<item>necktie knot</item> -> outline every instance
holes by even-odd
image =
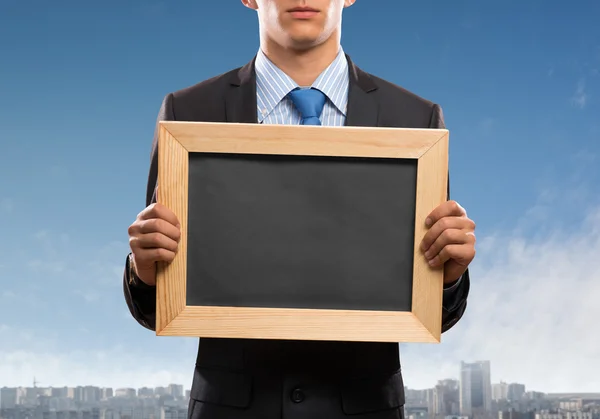
[[[302,117],[301,124],[304,125],[321,125],[320,117],[326,100],[326,97],[324,93],[314,88],[308,89],[296,89],[290,92],[289,96],[293,103],[300,113]]]

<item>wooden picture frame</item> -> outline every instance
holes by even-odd
[[[182,234],[177,255],[171,264],[159,266],[157,277],[156,334],[160,336],[179,336],[266,339],[440,343],[441,329],[443,286],[443,270],[430,268],[419,248],[420,242],[426,232],[425,217],[436,207],[447,199],[449,132],[444,129],[430,129],[296,126],[167,121],[159,123],[158,156],[158,187],[157,201],[174,211],[180,221]],[[412,285],[412,305],[410,311],[320,309],[229,306],[186,306],[186,287],[188,208],[189,153],[222,153],[276,155],[327,156],[405,159],[416,161],[417,173],[414,225],[414,255]]]

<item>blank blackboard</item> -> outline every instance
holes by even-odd
[[[403,159],[376,159],[341,157],[305,156],[246,155],[215,153],[189,153],[189,216],[188,233],[187,286],[186,305],[207,305],[257,307],[411,311],[416,178],[416,161]]]
[[[427,214],[446,199],[448,130],[385,128],[323,127],[185,122],[161,122],[159,134],[158,202],[173,210],[182,224],[182,239],[174,262],[159,266],[157,281],[157,335],[237,338],[417,342],[440,342],[443,271],[430,269],[418,246],[426,230],[424,221]]]

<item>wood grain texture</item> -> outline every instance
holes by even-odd
[[[157,202],[172,210],[177,217],[181,225],[181,236],[178,253],[172,263],[167,266],[159,264],[157,272],[156,331],[163,330],[172,320],[178,316],[185,307],[187,259],[188,191],[188,171],[189,167],[188,152],[164,127],[160,127],[159,138],[158,185]]]
[[[263,339],[320,340],[387,342],[412,342],[435,343],[439,342],[425,326],[410,312],[304,309],[286,309],[243,307],[202,307],[188,306],[160,333],[166,336],[190,336]]]
[[[220,124],[197,122],[168,121],[161,123],[189,152],[203,152],[297,155],[320,156],[400,158],[418,158],[436,143],[445,130],[421,129],[351,127],[309,126],[242,124]]]
[[[177,255],[171,264],[159,267],[157,282],[157,311],[156,334],[163,336],[183,336],[237,338],[436,343],[440,343],[443,284],[443,271],[429,268],[419,247],[426,230],[424,222],[429,212],[447,199],[448,147],[448,131],[444,129],[429,129],[297,126],[164,121],[160,123],[159,149],[158,201],[174,211],[181,223],[182,235]],[[186,290],[189,153],[211,153],[264,154],[413,159],[418,160],[417,192],[416,196],[412,312],[344,310],[257,308],[252,307],[186,306]]]
[[[413,271],[413,287],[412,312],[438,342],[441,338],[442,305],[443,297],[443,269],[431,269],[420,247],[421,241],[427,231],[425,223],[428,214],[447,199],[448,165],[448,133],[446,133],[429,149],[418,159],[417,190],[415,208],[415,239]]]

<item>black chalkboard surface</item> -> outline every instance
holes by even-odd
[[[424,217],[446,198],[448,131],[442,130],[379,129],[164,122],[159,139],[159,201],[173,210],[181,221],[183,235],[176,261],[160,270],[157,286],[157,333],[163,335],[285,339],[399,341],[440,341],[442,273],[428,268],[417,246],[425,232]]]
[[[193,153],[189,157],[189,209],[187,276],[186,304],[196,306],[218,305],[222,306],[411,311],[416,179],[416,160],[308,156],[240,155],[232,154]]]

